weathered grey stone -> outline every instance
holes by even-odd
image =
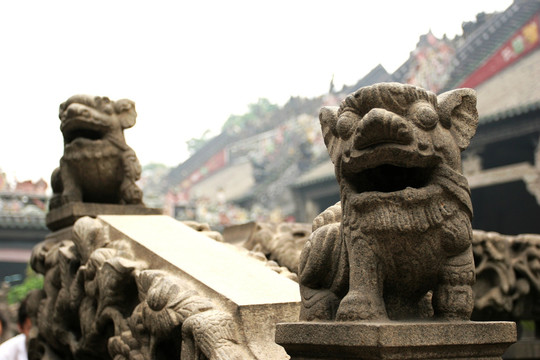
[[[54,232],[34,248],[31,263],[34,270],[45,275],[45,285],[40,297],[34,332],[30,340],[30,354],[32,359],[84,358],[145,359],[177,358],[183,360],[212,359],[216,360],[287,359],[289,355],[274,341],[275,323],[294,320],[298,317],[300,297],[297,284],[284,276],[278,275],[264,263],[249,256],[247,251],[222,242],[207,226],[191,222],[186,225],[169,217],[158,215],[104,215],[96,218],[84,217],[76,221],[74,226]]]
[[[364,360],[381,359],[484,359],[499,359],[507,347],[515,341],[516,333],[515,323],[507,322],[461,322],[454,322],[307,322],[278,324],[276,332],[276,342],[282,345],[293,360],[306,360],[325,359],[329,360],[348,359]]]
[[[126,216],[105,215],[97,217],[111,227],[113,232],[120,232],[123,238],[132,240],[135,244],[133,249],[135,257],[146,258],[152,268],[160,267],[174,272],[177,268],[183,273],[188,275],[199,283],[201,293],[215,295],[212,297],[222,297],[229,306],[231,302],[238,306],[253,306],[288,303],[296,303],[300,300],[297,284],[278,275],[261,265],[259,261],[246,256],[232,247],[215,241],[195,231],[178,221],[164,215],[146,216]]]
[[[301,320],[367,320],[430,318],[468,320],[473,309],[472,286],[474,279],[471,220],[472,208],[467,181],[461,173],[460,153],[467,147],[477,127],[476,95],[472,89],[458,89],[439,96],[414,86],[394,83],[383,83],[361,89],[347,97],[339,107],[326,107],[321,110],[320,117],[324,139],[340,185],[341,201],[314,219],[313,232],[302,253],[299,270],[302,299]]]
[[[126,99],[112,101],[105,97],[97,97],[86,95],[75,95],[60,105],[59,115],[61,122],[60,128],[64,139],[64,154],[60,161],[60,167],[55,170],[51,177],[51,185],[53,189],[53,196],[50,202],[51,210],[69,202],[80,202],[122,204],[142,204],[142,192],[134,182],[140,178],[141,168],[135,153],[126,143],[123,130],[131,127],[135,124],[136,118],[135,104],[131,101]]]
[[[540,235],[534,234],[524,234],[516,236],[503,235],[495,232],[487,232],[475,230],[473,248],[476,263],[477,281],[473,287],[475,295],[475,307],[473,315],[473,320],[533,320],[540,324],[540,304],[538,300],[540,296]]]
[[[50,230],[55,231],[73,225],[76,220],[85,216],[96,217],[101,214],[104,215],[159,215],[163,213],[163,209],[153,208],[148,208],[142,204],[138,205],[101,204],[97,203],[69,202],[57,208],[51,209],[46,216],[46,225]]]
[[[311,233],[311,225],[303,223],[291,223],[285,222],[280,224],[266,223],[256,223],[256,226],[243,246],[252,251],[257,251],[263,253],[267,258],[276,262],[281,266],[288,268],[292,272],[297,273],[300,254],[305,243]]]

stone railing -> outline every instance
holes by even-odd
[[[30,309],[35,325],[29,338],[29,359],[76,359],[81,358],[118,359],[287,359],[287,353],[274,342],[275,323],[297,320],[299,301],[297,284],[285,276],[279,275],[262,261],[245,249],[221,242],[221,235],[200,224],[192,223],[183,224],[169,217],[158,215],[105,216],[83,217],[72,226],[55,232],[34,248],[31,263],[34,269],[45,276],[44,289],[31,297]]]
[[[273,342],[275,323],[298,320],[298,293],[296,271],[300,252],[311,231],[309,225],[290,223],[277,224],[258,223],[243,234],[244,240],[235,239],[236,245],[224,243],[221,235],[200,224],[176,222],[166,216],[100,216],[96,219],[85,217],[77,221],[74,226],[53,233],[33,250],[32,265],[35,270],[45,275],[45,289],[33,296],[32,304],[35,326],[30,337],[30,359],[55,359],[89,357],[108,359],[160,359],[165,358],[196,359],[287,359],[284,350]],[[474,320],[538,320],[540,280],[540,235],[507,236],[474,230],[473,242],[477,274]]]
[[[526,320],[540,321],[540,253],[540,235],[534,234],[525,234],[514,236],[503,235],[498,233],[473,230],[473,244],[476,272],[476,282],[474,286],[475,298],[475,308],[473,314],[473,320],[511,320],[515,321]],[[243,246],[251,250],[263,253],[268,259],[272,260],[296,274],[299,260],[300,253],[311,232],[310,224],[285,223],[278,225],[266,223],[259,223],[252,227],[252,232],[246,236]]]
[[[520,342],[510,347],[505,358],[510,359],[529,359],[540,357],[540,284],[540,234],[525,234],[514,236],[503,235],[498,233],[473,230],[473,247],[476,271],[476,282],[473,288],[475,296],[475,303],[472,320],[479,321],[517,321]],[[243,244],[237,237],[236,242],[251,250],[261,253],[279,265],[284,266],[293,273],[292,280],[297,272],[300,253],[311,233],[310,224],[294,224],[284,223],[279,225],[264,223],[258,223],[251,227],[252,231],[246,235]]]

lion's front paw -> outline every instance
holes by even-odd
[[[328,290],[323,290],[311,289],[307,287],[301,286],[302,302],[302,306],[300,312],[300,319],[306,321],[329,320],[334,319],[337,308],[339,304],[339,298],[332,292]]]
[[[355,291],[350,291],[342,300],[337,311],[336,320],[341,321],[381,320],[388,320],[388,319],[383,300],[375,296],[369,296],[363,293]]]
[[[469,320],[473,310],[474,304],[474,300],[472,288],[470,285],[461,285],[457,286],[447,285],[441,285],[433,295],[435,315],[442,320]]]

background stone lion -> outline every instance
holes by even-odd
[[[85,95],[75,95],[60,105],[59,115],[61,122],[61,129],[64,140],[64,154],[60,161],[60,165],[53,173],[51,177],[53,196],[50,202],[50,209],[55,208],[70,202],[83,202],[125,204],[142,204],[142,192],[135,182],[140,178],[141,167],[134,151],[127,145],[122,131],[135,125],[136,117],[135,105],[132,101],[125,99],[112,101],[105,97],[97,97]]]

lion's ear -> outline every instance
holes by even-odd
[[[464,88],[446,92],[438,96],[438,112],[442,125],[449,128],[458,146],[462,151],[467,148],[476,131],[478,124],[478,113],[476,107],[476,93],[474,89]]]
[[[337,130],[338,111],[339,107],[333,106],[326,106],[321,109],[319,115],[320,122],[324,141],[331,159],[335,165],[339,156],[341,140],[338,135]]]
[[[129,128],[135,125],[137,114],[135,110],[135,104],[133,101],[126,99],[122,99],[115,102],[114,107],[116,113],[121,123],[122,128],[125,129]]]

